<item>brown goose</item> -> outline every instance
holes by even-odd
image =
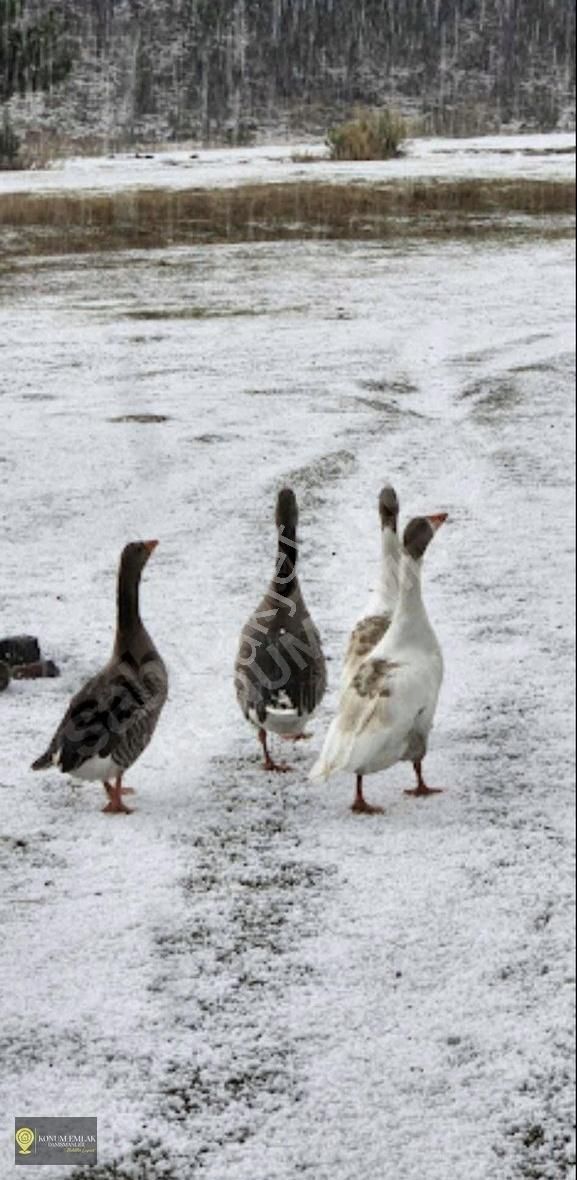
[[[398,533],[399,504],[396,492],[392,486],[386,485],[379,495],[379,509],[382,533],[382,553],[380,583],[372,594],[367,605],[350,638],[345,660],[341,687],[346,688],[362,662],[382,639],[390,625],[398,597],[398,585],[401,548]]]
[[[264,754],[264,768],[269,771],[282,771],[288,768],[275,764],[268,751],[267,734],[272,733],[295,740],[303,736],[307,721],[319,705],[326,688],[326,668],[320,637],[305,604],[296,572],[298,553],[297,531],[298,507],[294,492],[286,487],[279,493],[276,511],[276,523],[278,531],[278,552],[275,573],[265,596],[243,629],[235,667],[235,684],[238,700],[244,715],[258,730]]]
[[[122,552],[118,581],[116,638],[111,659],[102,671],[75,696],[48,749],[33,765],[33,771],[53,767],[83,781],[103,782],[109,801],[103,810],[108,813],[129,812],[121,797],[129,789],[122,786],[123,775],[137,760],[151,740],[167,696],[168,680],[165,666],[141,620],[139,606],[139,587],[142,573],[158,541],[130,543]]]

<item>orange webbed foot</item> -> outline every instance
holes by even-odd
[[[270,759],[262,765],[263,772],[282,774],[291,773],[292,767],[286,764],[275,763],[272,759]]]
[[[368,804],[365,800],[360,801],[356,800],[351,808],[352,813],[358,815],[377,816],[385,814],[384,808]]]
[[[133,814],[133,809],[129,808],[123,804],[119,806],[110,802],[106,806],[102,808],[102,813],[107,814],[126,814],[128,815]]]

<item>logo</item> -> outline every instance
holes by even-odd
[[[24,1155],[29,1155],[35,1140],[35,1135],[34,1131],[27,1127],[21,1127],[15,1132],[15,1137],[18,1148],[19,1154]]]
[[[29,1166],[56,1165],[62,1167],[74,1167],[97,1164],[97,1119],[92,1117],[34,1117],[15,1118],[14,1136],[15,1140],[15,1152],[14,1163],[22,1167]]]

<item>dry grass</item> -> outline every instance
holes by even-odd
[[[538,217],[574,213],[575,189],[573,183],[530,180],[467,180],[451,182],[399,182],[386,185],[312,183],[246,186],[227,190],[141,190],[112,194],[8,194],[0,197],[0,254],[88,252],[102,250],[167,247],[171,245],[287,239],[389,239],[408,234],[431,235],[503,230],[511,233],[510,216]]]
[[[151,141],[145,139],[136,141],[127,135],[116,134],[112,135],[94,134],[77,135],[73,138],[50,129],[36,130],[27,127],[21,138],[17,157],[9,164],[0,162],[0,167],[21,171],[43,169],[53,162],[79,157],[95,158],[113,156],[123,153],[130,155],[152,155],[177,149],[194,151],[199,145],[191,141],[180,141],[176,144],[172,141],[163,140]]]
[[[353,119],[330,130],[327,139],[332,159],[343,161],[364,161],[390,159],[398,156],[402,145],[409,135],[408,125],[399,113],[386,109],[378,111],[358,111]]]

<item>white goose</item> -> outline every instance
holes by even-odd
[[[446,513],[412,520],[405,530],[400,569],[399,596],[392,622],[380,643],[363,662],[342,695],[338,713],[329,730],[321,756],[310,775],[314,779],[326,779],[339,770],[356,774],[357,786],[353,812],[379,815],[383,809],[370,806],[363,798],[363,777],[384,770],[400,761],[412,761],[417,779],[417,788],[406,793],[417,797],[440,793],[428,787],[423,779],[422,768],[443,676],[443,662],[440,647],[424,606],[421,590],[421,571],[424,554],[435,533],[447,518]]]
[[[399,502],[394,488],[387,484],[382,490],[379,497],[379,510],[382,532],[382,551],[380,581],[370,598],[351,635],[346,655],[342,678],[342,688],[346,688],[361,664],[382,639],[391,623],[398,596],[399,571],[401,548],[398,533]]]

